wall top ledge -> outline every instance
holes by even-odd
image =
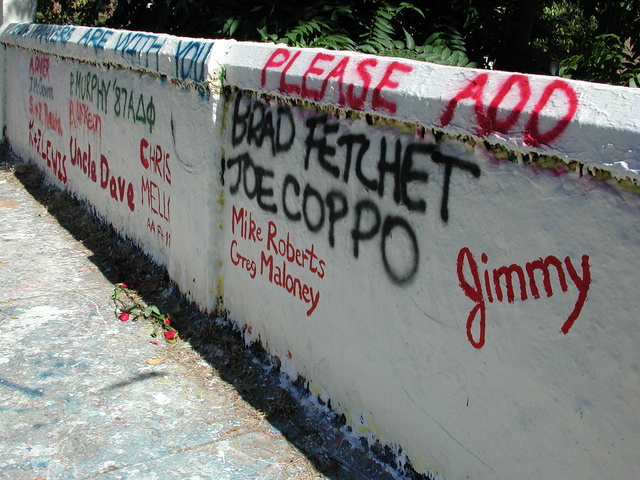
[[[216,60],[224,56],[224,52],[234,40],[215,40],[190,38],[144,32],[65,25],[54,25],[27,23],[13,23],[3,26],[0,36],[0,43],[38,50],[50,54],[92,63],[108,64],[167,76],[184,82],[200,84],[209,81],[210,77],[219,66]]]
[[[353,110],[417,124],[453,135],[468,135],[523,153],[533,152],[560,157],[566,161],[576,160],[586,165],[608,170],[616,177],[640,179],[640,89],[612,86],[545,76],[447,66],[398,58],[378,57],[359,53],[306,48],[294,48],[281,45],[241,42],[231,45],[226,61],[226,82],[243,89],[294,99],[301,99],[325,106]]]
[[[273,44],[189,38],[143,32],[64,25],[13,23],[1,27],[0,43],[22,47],[87,62],[118,66],[167,76],[186,83],[205,84],[214,81],[224,72],[224,84],[289,99],[312,102],[325,107],[356,111],[420,125],[453,135],[469,136],[503,146],[512,151],[556,156],[566,161],[576,160],[588,166],[606,170],[619,179],[630,178],[640,182],[640,89],[597,84],[545,76],[447,66],[398,58],[373,56],[359,53],[311,48],[296,48]]]

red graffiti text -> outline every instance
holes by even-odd
[[[113,175],[110,169],[109,163],[107,159],[104,155],[101,155],[100,164],[100,185],[102,189],[109,189],[110,195],[111,197],[118,202],[126,202],[127,205],[132,213],[135,209],[135,192],[132,183],[120,176]]]
[[[509,77],[501,84],[485,110],[485,91],[489,77],[489,73],[481,73],[473,79],[451,99],[442,114],[439,123],[443,127],[449,124],[453,119],[458,105],[462,100],[469,99],[474,105],[478,135],[485,137],[492,133],[509,133],[518,123],[523,110],[528,106],[532,95],[528,77],[521,74],[514,74]],[[555,80],[546,85],[540,96],[531,109],[531,113],[524,127],[524,140],[527,145],[535,147],[555,141],[565,130],[577,112],[578,104],[578,96],[574,89],[566,82],[562,80]],[[546,131],[540,131],[540,117],[545,108],[549,105],[552,97],[563,98],[565,111],[563,117],[558,120],[554,126]],[[518,99],[516,105],[512,108],[505,118],[498,119],[498,110],[506,97]]]
[[[289,233],[285,236],[278,237],[278,230],[275,222],[269,221],[268,226],[268,230],[266,242],[268,250],[286,259],[289,263],[296,264],[304,269],[308,269],[312,273],[317,275],[321,279],[325,277],[325,260],[319,259],[315,251],[315,247],[312,243],[309,248],[303,249],[295,247],[291,241]]]
[[[156,235],[158,239],[168,247],[172,246],[171,245],[171,235],[168,229],[159,222],[155,221],[149,217],[147,219],[147,228],[152,234]]]
[[[101,136],[102,131],[101,116],[91,111],[89,106],[79,100],[69,100],[69,124],[70,128],[79,129],[83,129]]]
[[[92,147],[90,144],[85,148],[81,148],[81,146],[76,138],[72,136],[69,144],[71,164],[76,167],[93,182],[97,183],[97,163],[92,157]]]
[[[259,275],[266,278],[268,282],[279,287],[308,306],[306,315],[311,316],[318,306],[320,298],[320,291],[305,281],[298,273],[307,271],[320,279],[324,278],[326,262],[319,257],[313,244],[307,248],[295,246],[290,234],[279,234],[277,225],[273,221],[269,221],[265,230],[255,219],[252,213],[244,208],[237,208],[234,204],[232,208],[231,227],[233,236],[237,234],[245,244],[258,245],[260,251],[258,260],[255,247],[246,252],[242,252],[242,246],[235,238],[231,241],[229,254],[232,264],[248,274],[250,278],[254,279]]]
[[[50,61],[49,57],[41,55],[35,55],[30,58],[29,70],[29,74],[33,76],[37,76],[43,79],[49,80]]]
[[[152,213],[157,216],[168,222],[170,221],[170,211],[171,199],[169,195],[164,191],[154,182],[142,176],[141,185],[141,192],[142,204],[147,206]]]
[[[481,253],[480,266],[468,247],[460,250],[457,259],[457,273],[460,285],[466,297],[473,301],[474,305],[467,318],[466,329],[469,342],[477,349],[482,348],[485,342],[486,318],[486,303],[503,302],[514,303],[517,290],[521,300],[524,301],[531,297],[538,300],[541,296],[536,278],[542,278],[542,285],[547,298],[553,297],[551,266],[555,272],[556,283],[562,292],[567,292],[569,288],[565,271],[577,290],[578,295],[573,309],[560,329],[563,334],[567,334],[580,314],[586,300],[591,281],[589,256],[583,254],[581,264],[582,273],[579,274],[569,256],[565,258],[564,265],[556,256],[549,256],[526,263],[524,268],[516,264],[490,269],[483,267],[489,262],[486,253]],[[477,325],[477,334],[473,331]]]
[[[276,72],[279,77],[276,81],[280,91],[315,101],[321,101],[325,96],[329,83],[333,79],[337,84],[339,95],[339,106],[362,111],[366,105],[375,110],[395,113],[398,105],[384,97],[383,92],[398,89],[402,75],[412,72],[414,67],[398,61],[385,61],[370,57],[357,59],[352,57],[325,53],[309,53],[302,50],[292,50],[285,48],[277,48],[269,57],[262,68],[261,86],[264,87],[267,83],[269,72]],[[306,69],[300,82],[296,83],[289,75],[289,71],[294,66]]]
[[[47,166],[53,173],[56,178],[64,184],[66,184],[68,179],[66,167],[67,156],[62,154],[57,148],[53,142],[45,137],[46,132],[39,129],[34,128],[34,122],[32,118],[29,124],[29,145],[34,152],[45,162]]]
[[[171,183],[171,170],[169,162],[170,158],[170,154],[161,145],[152,145],[143,137],[140,142],[140,161],[145,170],[150,170],[161,179],[170,185]]]
[[[47,102],[35,100],[31,95],[29,98],[29,114],[35,119],[44,127],[52,130],[56,132],[61,136],[63,135],[62,124],[59,114],[55,110],[51,110]]]

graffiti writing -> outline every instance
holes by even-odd
[[[50,81],[50,58],[45,55],[36,54],[30,57],[29,68],[29,93],[42,97],[48,100],[53,100],[53,87],[47,83]]]
[[[135,210],[135,193],[133,184],[122,176],[116,175],[111,172],[108,160],[104,155],[101,155],[100,162],[100,187],[106,190],[108,187],[109,191],[110,197],[117,202],[121,203],[125,203],[132,212]]]
[[[152,132],[156,121],[156,108],[152,96],[145,97],[144,93],[134,91],[130,88],[118,84],[118,79],[111,80],[99,77],[96,73],[90,72],[75,71],[70,73],[70,95],[78,98],[88,104],[94,104],[97,109],[105,114],[111,111],[116,117],[130,121],[136,124],[142,124],[148,126],[150,134]]]
[[[81,45],[88,46],[92,46],[96,52],[104,50],[106,43],[110,37],[114,34],[114,30],[107,29],[103,28],[93,28],[85,30],[85,32],[77,42]]]
[[[164,228],[162,223],[148,217],[147,220],[147,229],[156,236],[162,242],[168,247],[172,246],[171,245],[171,234],[165,225]]]
[[[156,175],[156,176],[170,185],[171,183],[171,170],[169,161],[171,157],[166,148],[163,148],[160,144],[152,145],[149,141],[144,138],[142,138],[140,142],[140,161],[145,170],[150,171]]]
[[[511,75],[500,86],[485,110],[485,91],[489,78],[489,73],[481,73],[473,79],[451,99],[440,117],[440,125],[443,127],[451,123],[460,102],[467,99],[473,102],[478,129],[477,133],[481,136],[486,136],[493,132],[502,133],[507,133],[513,129],[519,121],[522,113],[529,103],[532,93],[528,77],[520,74]],[[524,127],[524,139],[526,144],[534,147],[551,143],[563,133],[577,112],[578,106],[578,98],[577,94],[570,84],[563,80],[554,80],[546,85],[540,96],[531,109],[531,113]],[[540,117],[545,108],[553,106],[551,99],[558,97],[557,102],[564,106],[564,114],[551,128],[543,132],[540,127]],[[510,110],[505,119],[498,119],[498,110],[508,97],[510,100],[517,99],[517,103]]]
[[[148,125],[150,133],[152,132],[155,124],[156,114],[152,96],[146,100],[143,93],[134,92],[124,87],[117,85],[117,79],[114,83],[113,88],[115,95],[113,112],[117,117]]]
[[[63,135],[62,124],[59,113],[52,109],[47,102],[36,100],[31,96],[29,98],[29,113],[32,118],[38,121],[40,125],[54,131],[61,136]]]
[[[42,82],[41,78],[30,76],[30,82],[29,93],[42,97],[48,100],[54,100],[53,87]]]
[[[141,204],[146,206],[152,214],[167,222],[170,222],[170,212],[171,200],[170,196],[163,187],[162,182],[171,185],[170,153],[160,145],[152,145],[147,139],[142,138],[140,142],[139,155],[141,164],[145,170],[146,174],[153,175],[154,179],[149,179],[146,175],[142,175],[141,182]]]
[[[443,175],[439,218],[446,223],[449,218],[450,189],[454,170],[459,170],[478,179],[481,169],[474,163],[443,154],[436,145],[405,136],[391,138],[381,132],[372,137],[362,133],[353,133],[343,121],[320,114],[296,121],[292,109],[281,105],[269,106],[256,99],[248,99],[239,94],[234,101],[230,125],[231,143],[234,148],[244,146],[267,151],[273,156],[282,155],[290,151],[296,141],[300,143],[305,156],[300,159],[303,170],[319,172],[320,177],[307,175],[301,178],[293,172],[285,173],[281,179],[276,177],[276,171],[268,167],[263,155],[255,157],[247,151],[226,159],[229,193],[236,196],[240,191],[249,199],[254,200],[262,210],[275,214],[280,212],[291,222],[303,222],[309,232],[315,233],[324,232],[331,248],[335,248],[338,229],[346,233],[354,258],[358,258],[363,242],[378,242],[382,264],[390,280],[399,285],[411,283],[419,269],[420,256],[417,236],[410,222],[402,215],[385,213],[376,199],[391,199],[400,210],[425,215],[428,203],[424,194],[430,173],[423,167],[429,162],[439,167]],[[346,185],[355,185],[365,196],[354,199]]]
[[[13,35],[17,35],[29,38],[32,38],[49,43],[60,43],[64,45],[69,41],[76,27],[66,25],[62,26],[60,25],[32,24],[26,23],[15,26],[10,33]]]
[[[101,78],[96,74],[92,72],[86,72],[76,71],[70,73],[70,95],[77,97],[84,102],[95,103],[96,108],[107,114],[108,100],[112,81]]]
[[[262,67],[261,86],[274,85],[282,92],[319,102],[324,99],[330,83],[336,82],[339,106],[355,110],[362,110],[369,106],[373,110],[395,113],[398,107],[394,102],[385,97],[384,93],[399,88],[402,76],[413,71],[413,66],[395,60],[389,61],[371,57],[364,58],[284,48],[277,48],[271,54]],[[297,83],[289,73],[292,68],[306,70]]]
[[[147,67],[158,69],[159,63],[159,52],[165,42],[165,38],[151,33],[133,32],[126,31],[122,32],[118,32],[115,43],[114,50],[120,53],[123,58],[128,58],[130,62]],[[155,66],[151,66],[151,61],[155,61]]]
[[[50,68],[50,60],[48,56],[42,55],[34,55],[30,58],[29,69],[29,75],[40,77],[41,79],[50,80],[49,72]]]
[[[319,279],[324,279],[326,262],[318,256],[314,243],[307,247],[294,244],[290,233],[281,234],[275,222],[269,221],[266,228],[258,224],[250,211],[232,205],[231,227],[232,234],[253,244],[258,244],[260,248],[259,259],[248,253],[242,253],[238,240],[234,238],[231,243],[229,253],[232,264],[244,271],[253,279],[259,274],[264,277],[271,283],[283,289],[296,298],[308,305],[306,315],[311,316],[318,306],[320,299],[320,291],[305,281],[300,276],[296,276],[298,272],[308,272]]]
[[[171,198],[158,184],[151,180],[150,180],[143,175],[141,181],[141,201],[142,205],[146,205],[149,210],[155,215],[169,222],[170,220],[170,210]]]
[[[479,265],[469,248],[460,249],[457,259],[457,273],[460,285],[466,297],[473,301],[474,305],[467,318],[466,329],[469,342],[477,349],[484,347],[486,328],[486,304],[496,302],[514,303],[518,290],[520,300],[525,301],[530,297],[534,299],[540,299],[540,290],[536,279],[542,278],[542,284],[547,298],[554,296],[551,269],[555,272],[555,282],[562,292],[568,292],[567,275],[576,288],[578,295],[573,309],[560,329],[566,336],[580,314],[586,300],[591,281],[589,255],[583,255],[581,261],[582,274],[578,272],[569,255],[565,259],[564,264],[555,256],[549,256],[526,263],[524,268],[516,264],[491,269],[487,268],[488,256],[482,252]]]
[[[94,133],[101,137],[102,134],[102,120],[100,115],[91,111],[90,107],[86,104],[77,99],[76,100],[70,99],[69,102],[69,126],[73,129],[81,129],[85,131]]]
[[[192,80],[196,82],[204,82],[206,78],[207,68],[207,64],[206,60],[213,46],[213,42],[189,40],[180,40],[176,48],[175,59],[175,72],[177,77],[183,80]]]
[[[100,154],[100,149],[95,147],[90,143],[86,144],[81,144],[78,138],[71,136],[69,144],[69,157],[71,161],[71,165],[84,175],[92,182],[97,184],[104,190],[108,190],[110,197],[118,203],[125,203],[131,212],[135,211],[135,192],[133,184],[124,177],[113,173],[108,159],[104,154]]]
[[[84,148],[79,144],[77,139],[73,136],[71,136],[69,145],[71,165],[78,168],[79,171],[95,184],[98,180],[98,170],[96,161],[92,156],[92,148],[91,143]]]
[[[66,184],[68,179],[66,164],[67,156],[58,150],[54,142],[47,138],[47,131],[43,132],[40,128],[35,129],[35,123],[32,118],[29,123],[29,146],[42,160],[46,162],[47,167],[51,170],[56,178],[64,184]]]

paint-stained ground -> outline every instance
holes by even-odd
[[[128,242],[121,239],[107,226],[96,221],[78,201],[44,183],[37,169],[16,159],[3,148],[0,164],[0,415],[0,479],[14,480],[55,479],[378,479],[419,478],[408,468],[401,474],[382,461],[385,451],[353,438],[338,417],[312,399],[301,385],[289,385],[278,371],[277,360],[270,357],[257,345],[246,347],[240,334],[222,319],[205,316],[184,300],[163,272]],[[152,340],[153,326],[145,321],[123,322],[117,319],[110,296],[118,282],[126,282],[130,294],[142,304],[155,305],[172,318],[182,338],[173,344]]]

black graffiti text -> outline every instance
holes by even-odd
[[[420,251],[418,237],[410,220],[414,215],[428,215],[427,193],[433,173],[440,174],[438,216],[445,224],[449,221],[451,192],[454,181],[460,176],[478,178],[481,173],[480,167],[472,162],[442,153],[438,145],[405,135],[398,136],[374,130],[373,134],[352,132],[348,122],[323,114],[316,114],[300,119],[291,107],[237,94],[231,110],[230,135],[234,154],[225,160],[230,195],[242,194],[254,202],[265,212],[284,215],[289,221],[302,224],[310,232],[325,235],[330,246],[337,249],[340,239],[345,239],[354,258],[359,258],[364,247],[371,242],[377,244],[381,261],[389,279],[395,284],[406,285],[413,281],[420,265]],[[281,154],[294,155],[295,150],[304,152],[296,168],[282,173],[271,166]],[[398,207],[390,212],[382,204],[389,198]],[[295,142],[301,142],[301,148],[293,150]],[[301,169],[310,174],[300,176]]]

